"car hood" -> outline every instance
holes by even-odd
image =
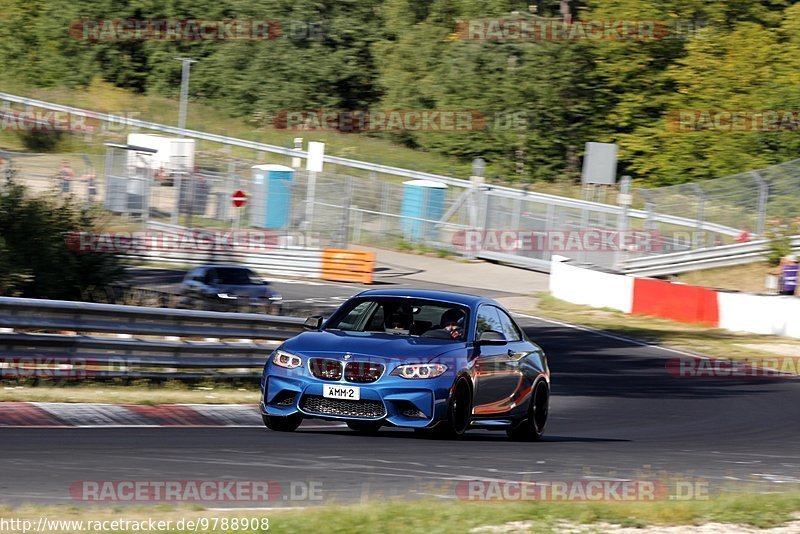
[[[327,356],[339,359],[346,353],[353,355],[357,360],[359,356],[377,357],[382,359],[402,361],[412,360],[422,362],[426,362],[453,351],[466,350],[467,343],[447,340],[394,335],[390,334],[332,331],[315,331],[302,333],[284,343],[282,349],[302,356]]]

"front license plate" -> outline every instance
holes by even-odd
[[[358,387],[333,385],[324,385],[323,392],[323,397],[337,399],[360,400],[360,388]]]

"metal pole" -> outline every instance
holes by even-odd
[[[705,194],[698,184],[691,184],[694,191],[698,198],[697,225],[697,233],[693,240],[693,248],[698,245],[703,235],[703,226],[704,208]],[[703,236],[703,246],[705,243],[705,239]]]
[[[625,240],[625,233],[628,229],[628,214],[632,201],[630,192],[632,180],[630,176],[622,176],[620,183],[620,190],[618,202],[622,207],[617,226],[618,236],[618,244],[621,245]],[[613,266],[615,270],[620,270],[625,257],[621,246],[617,246]]]
[[[231,197],[233,192],[239,190],[239,184],[238,177],[236,174],[236,164],[232,160],[229,164],[229,168],[228,170],[231,183]],[[240,227],[240,222],[241,212],[244,208],[239,208],[232,206],[233,211],[234,211],[233,215],[234,229],[239,231]],[[228,198],[224,200],[228,203]]]
[[[111,188],[109,186],[109,181],[108,177],[113,173],[113,160],[114,156],[113,151],[116,150],[111,147],[107,147],[107,150],[105,158],[104,175],[104,180],[105,192],[104,190],[105,206],[106,209],[112,210]]]
[[[176,60],[182,62],[182,71],[180,97],[178,127],[183,130],[185,127],[187,111],[187,105],[189,84],[190,68],[191,63],[197,62],[196,60],[189,58],[173,58]],[[183,137],[182,133],[179,137]]]
[[[310,231],[313,227],[316,180],[317,174],[315,171],[308,171],[306,198],[306,212],[305,216],[307,229]]]
[[[342,232],[341,247],[343,249],[347,249],[349,244],[350,220],[351,210],[355,207],[352,205],[353,189],[353,177],[349,176],[348,175],[346,183],[346,199],[343,208]]]
[[[765,180],[761,176],[758,172],[754,171],[753,170],[752,175],[758,184],[759,188],[759,192],[757,212],[757,220],[755,232],[758,237],[763,236],[765,228],[766,207],[769,193],[769,186]]]

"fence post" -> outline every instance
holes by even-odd
[[[315,195],[317,172],[308,170],[307,172],[306,203],[305,219],[308,230],[312,230],[313,226],[315,197]]]
[[[549,246],[550,240],[550,233],[552,229],[552,225],[556,216],[556,205],[549,203],[546,206],[546,212],[544,224],[544,235],[542,240],[538,240],[537,243],[543,243],[544,245],[541,251],[541,259],[546,260],[552,260],[552,251]]]
[[[349,240],[350,224],[350,212],[352,207],[353,187],[353,176],[348,176],[346,180],[345,195],[343,206],[340,237],[337,240],[337,246],[343,249],[347,249]]]
[[[766,208],[768,200],[769,190],[769,185],[757,171],[752,171],[751,174],[757,183],[759,188],[759,193],[757,211],[757,219],[755,232],[757,236],[762,237],[765,231]]]
[[[620,192],[617,200],[621,208],[617,226],[618,238],[618,244],[613,263],[613,268],[620,271],[625,258],[624,254],[622,250],[621,244],[625,242],[625,233],[628,229],[628,217],[630,206],[632,202],[630,190],[631,190],[631,176],[622,176],[620,183]]]
[[[390,182],[384,182],[381,187],[381,208],[380,210],[382,214],[380,220],[380,236],[386,236],[388,230],[387,227],[389,207],[390,187]]]
[[[104,190],[105,208],[110,210],[111,202],[111,195],[108,178],[113,172],[113,160],[114,156],[112,151],[116,150],[112,147],[107,147],[106,152],[104,166]]]
[[[697,246],[703,234],[703,222],[704,212],[705,194],[698,184],[692,183],[691,185],[693,190],[697,196],[698,200],[697,221],[696,229],[697,233],[692,242],[693,248],[702,248]],[[703,247],[705,244],[705,239],[703,236]]]

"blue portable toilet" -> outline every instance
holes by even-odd
[[[289,226],[292,200],[292,185],[294,174],[294,168],[275,164],[253,165],[253,191],[250,200],[250,226],[276,230],[285,229]]]
[[[447,185],[443,183],[429,180],[411,180],[403,183],[403,198],[401,208],[401,229],[406,240],[414,242],[424,239],[433,239],[436,235],[435,223],[418,220],[423,219],[430,221],[438,221],[444,213]]]

